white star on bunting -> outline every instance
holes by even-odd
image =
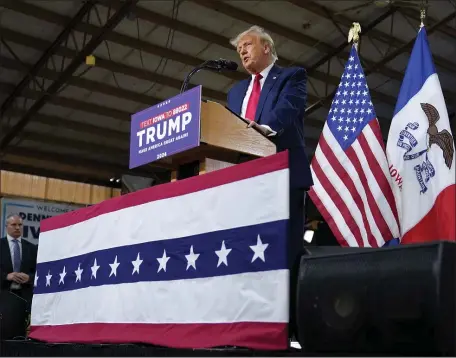
[[[230,253],[232,249],[228,249],[225,247],[225,243],[226,242],[222,241],[222,245],[220,250],[216,250],[215,252],[218,257],[218,261],[217,266],[218,267],[223,263],[226,265],[224,266],[228,266],[227,259],[228,254]]]
[[[190,269],[189,268],[189,267],[193,267],[196,271],[196,261],[200,255],[201,254],[195,254],[193,250],[193,244],[190,249],[190,253],[187,255],[185,255],[185,256],[187,260],[187,266],[186,270]]]
[[[38,280],[39,276],[38,277],[38,272],[35,273],[34,281],[34,285],[36,288]]]
[[[80,268],[80,262],[78,265],[78,269],[74,271],[76,275],[76,279],[75,282],[81,281],[79,282],[81,282],[82,277],[83,269]]]
[[[92,279],[92,277],[96,279],[97,272],[100,267],[100,266],[97,265],[97,261],[95,257],[94,264],[91,268],[92,273],[91,277]]]
[[[62,284],[60,283],[64,284],[64,279],[67,273],[65,270],[65,265],[62,272],[63,273],[59,273],[60,276],[59,285]]]
[[[161,271],[163,269],[166,273],[166,267],[167,263],[170,258],[166,256],[166,250],[164,250],[163,255],[161,258],[157,258],[157,260],[159,263],[159,267],[157,273]]]
[[[254,253],[253,257],[251,262],[253,262],[258,258],[265,262],[265,258],[264,253],[267,248],[269,244],[263,244],[261,240],[260,235],[258,235],[257,240],[257,244],[255,245],[250,246],[250,247]]]
[[[50,271],[48,271],[48,275],[46,275],[46,286],[50,286],[51,282],[52,274],[51,276]]]
[[[140,264],[141,265],[143,261],[144,260],[140,259],[140,254],[139,251],[136,260],[132,262],[134,268],[133,269],[132,276],[136,271],[139,275]]]
[[[120,264],[121,263],[117,262],[117,256],[116,254],[114,262],[111,264],[108,265],[111,267],[111,272],[109,276],[110,278],[113,274],[115,277],[117,273],[117,269]]]

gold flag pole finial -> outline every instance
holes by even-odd
[[[426,9],[423,7],[420,11],[420,19],[421,23],[420,24],[420,28],[424,27],[424,21],[426,17]]]
[[[361,27],[359,23],[355,22],[353,22],[352,26],[350,29],[348,36],[348,43],[352,42],[352,40],[355,47],[357,51],[358,50],[359,36],[359,35],[361,32]]]

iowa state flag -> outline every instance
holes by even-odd
[[[421,27],[413,48],[396,106],[387,142],[387,155],[390,166],[390,173],[396,181],[393,188],[398,210],[401,228],[401,243],[415,243],[439,240],[456,240],[455,227],[456,212],[455,207],[455,159],[454,142],[449,123],[448,114],[438,76],[432,59],[425,28]]]

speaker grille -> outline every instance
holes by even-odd
[[[455,326],[455,269],[456,253],[454,244],[446,243],[425,245],[413,245],[356,252],[345,254],[341,248],[340,254],[302,258],[299,277],[297,317],[300,342],[305,350],[313,352],[331,351],[335,352],[392,353],[396,354],[403,353],[417,354],[454,351],[456,343]]]

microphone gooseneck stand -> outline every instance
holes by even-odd
[[[189,73],[186,77],[181,87],[180,93],[185,92],[189,84],[191,78],[198,72],[204,69],[220,72],[224,70],[236,70],[238,66],[235,62],[222,59],[217,60],[208,60],[204,62],[200,65],[196,67],[191,71]]]
[[[187,88],[191,78],[198,72],[204,69],[209,61],[205,61],[204,63],[194,68],[186,77],[181,87],[180,93],[181,93],[185,92]]]

